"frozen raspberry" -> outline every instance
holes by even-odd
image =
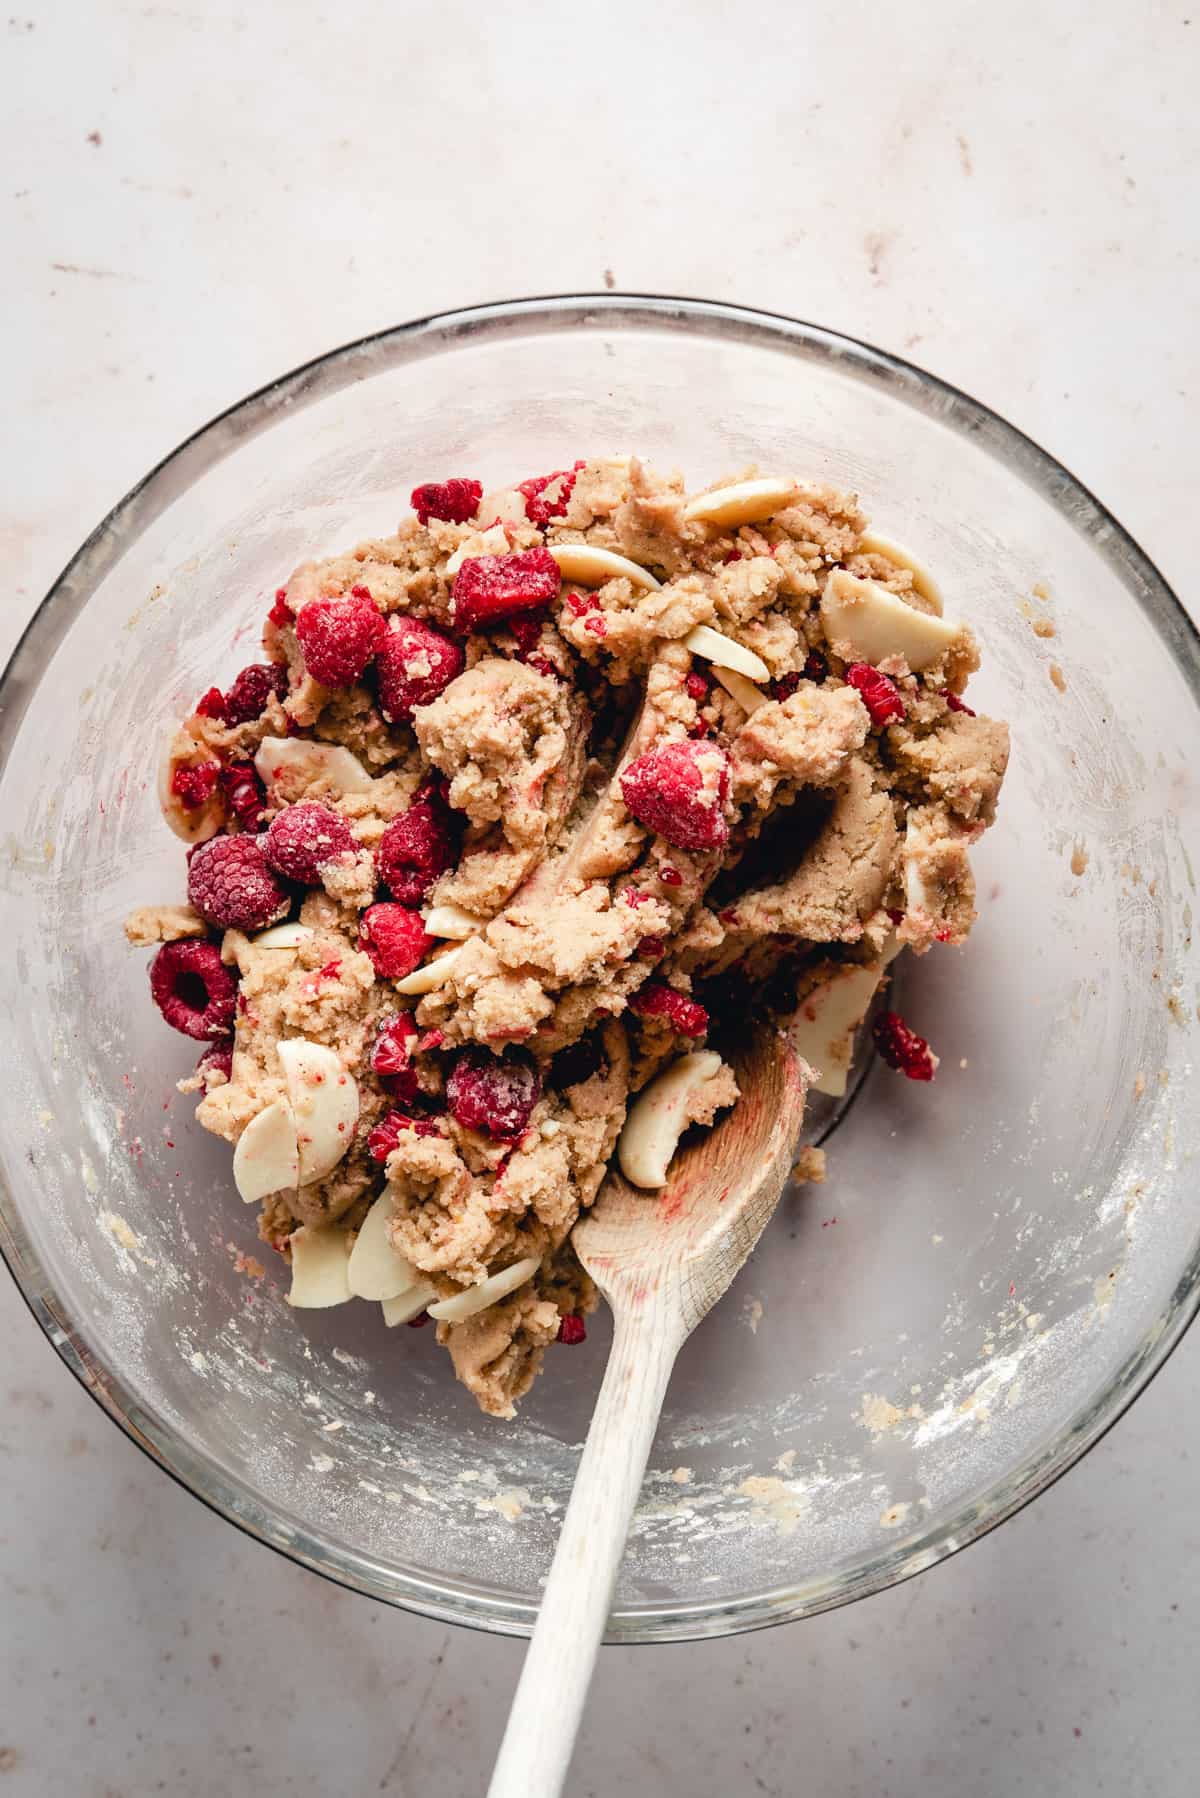
[[[696,851],[721,849],[728,842],[729,828],[722,811],[729,791],[729,761],[723,750],[713,743],[689,740],[668,742],[636,758],[619,778],[626,807],[637,820],[679,848]]]
[[[516,641],[519,654],[523,660],[539,642],[544,622],[544,616],[527,614],[514,617],[508,621],[507,628]]]
[[[672,865],[664,863],[660,869],[658,878],[662,884],[672,887],[679,887],[682,883],[682,874]]]
[[[482,1048],[469,1048],[460,1054],[448,1078],[446,1090],[450,1113],[460,1125],[500,1141],[513,1141],[523,1135],[541,1092],[541,1081],[531,1057],[520,1050],[510,1049],[501,1059]]]
[[[706,678],[694,670],[685,677],[685,690],[698,706],[707,700],[709,692],[709,684]]]
[[[303,802],[287,807],[273,820],[264,838],[264,852],[269,863],[281,875],[302,885],[311,886],[320,884],[322,869],[335,857],[354,852],[357,846],[347,823],[339,814],[316,802]]]
[[[386,1089],[398,1098],[413,1099],[418,1096],[419,1088],[416,1072],[412,1065],[412,1056],[419,1043],[419,1031],[411,1013],[402,1012],[389,1015],[381,1022],[370,1055],[370,1067],[386,1084]]]
[[[176,768],[171,779],[171,792],[187,810],[195,809],[205,804],[216,788],[221,772],[220,764],[216,760],[191,766],[183,765]]]
[[[283,627],[293,622],[295,615],[287,599],[287,587],[281,587],[276,590],[273,604],[268,614],[268,622],[278,627]]]
[[[212,1041],[226,1037],[233,1028],[237,986],[234,976],[222,961],[216,945],[203,940],[188,940],[164,944],[150,965],[151,995],[168,1025],[195,1040]]]
[[[538,548],[510,555],[472,558],[464,561],[455,577],[453,589],[453,617],[456,630],[467,632],[487,623],[509,618],[515,614],[543,608],[557,597],[562,582],[558,564],[546,549]]]
[[[417,967],[436,940],[428,935],[419,913],[400,904],[378,903],[367,908],[360,920],[360,945],[369,955],[376,973],[384,979],[402,980]]]
[[[305,606],[296,621],[296,629],[308,673],[323,686],[340,689],[354,685],[383,645],[387,631],[386,623],[365,587],[355,586],[348,595],[315,600]]]
[[[226,721],[231,725],[247,723],[260,717],[272,696],[282,699],[288,691],[287,668],[278,662],[249,665],[237,675],[224,700]]]
[[[265,803],[265,791],[252,762],[236,762],[221,770],[221,780],[229,807],[237,818],[243,831],[253,834],[261,830]]]
[[[190,857],[187,882],[189,903],[212,925],[246,931],[261,929],[284,916],[290,907],[290,894],[266,862],[260,842],[251,835],[217,836],[197,849]]]
[[[890,722],[905,717],[905,707],[898,688],[888,676],[866,663],[854,663],[847,668],[845,677],[848,684],[858,692],[869,713],[873,727],[881,728]]]
[[[417,514],[420,524],[425,525],[430,517],[449,522],[464,523],[474,517],[482,497],[482,484],[474,479],[451,478],[443,482],[419,484],[411,493],[410,502]]]
[[[978,716],[959,696],[948,689],[941,691],[941,696],[951,711],[973,717]]]
[[[556,1339],[557,1341],[570,1346],[578,1345],[586,1340],[586,1328],[582,1316],[574,1313],[562,1315]]]
[[[220,1072],[228,1082],[232,1075],[233,1047],[232,1039],[222,1039],[214,1042],[202,1055],[197,1064],[196,1073]]]
[[[461,673],[464,665],[463,651],[458,644],[423,620],[405,616],[385,636],[377,658],[377,676],[380,707],[388,723],[411,719],[414,708],[429,704]]]
[[[638,941],[635,952],[639,958],[654,960],[660,959],[665,953],[667,946],[666,939],[662,937],[652,936],[647,936]]]
[[[909,1028],[896,1012],[888,1011],[879,1018],[874,1027],[874,1039],[880,1056],[891,1067],[905,1074],[909,1079],[928,1082],[933,1080],[938,1061],[926,1040]]]
[[[565,514],[579,472],[586,464],[584,460],[578,460],[571,470],[555,471],[543,477],[535,477],[518,484],[518,490],[525,498],[525,509],[528,520],[540,529],[544,529],[551,519]],[[562,482],[556,497],[545,499],[546,489],[554,482]]]
[[[709,1015],[704,1007],[664,982],[651,981],[634,993],[629,1002],[629,1008],[635,1015],[645,1018],[664,1017],[679,1034],[691,1037],[705,1036],[709,1026]]]
[[[368,1134],[367,1145],[369,1156],[380,1162],[385,1162],[398,1145],[400,1133],[406,1129],[412,1129],[419,1136],[426,1137],[440,1134],[440,1125],[431,1118],[409,1115],[396,1110],[389,1110]]]
[[[420,789],[407,810],[389,824],[376,849],[376,864],[380,878],[397,901],[409,906],[419,904],[437,879],[455,864],[458,844],[458,821],[437,788],[431,785]]]
[[[224,720],[226,714],[224,697],[220,689],[214,686],[207,690],[196,703],[195,712],[200,715],[211,719]]]

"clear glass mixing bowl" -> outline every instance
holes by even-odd
[[[299,559],[393,528],[415,480],[461,472],[496,481],[627,448],[705,479],[754,459],[859,489],[879,526],[920,548],[986,648],[971,700],[1012,721],[1016,748],[997,827],[977,853],[981,917],[970,946],[899,967],[903,1008],[943,1057],[932,1089],[874,1068],[830,1143],[830,1182],[789,1194],[751,1264],[680,1357],[620,1583],[613,1639],[660,1640],[712,1635],[800,1616],[873,1591],[935,1562],[1010,1514],[1093,1443],[1172,1350],[1200,1296],[1200,1112],[1192,1083],[1198,980],[1192,929],[1200,663],[1196,635],[1162,580],[1107,513],[1036,446],[979,406],[916,369],[822,330],[727,306],[607,295],[481,307],[411,325],[334,353],[238,406],[192,438],[122,502],[79,553],[38,612],[2,683],[0,802],[7,845],[0,908],[5,1082],[0,1087],[3,1250],[52,1344],[125,1430],[201,1498],[262,1540],[353,1587],[432,1615],[514,1633],[529,1629],[605,1356],[607,1319],[596,1319],[586,1348],[557,1349],[514,1426],[481,1417],[426,1332],[385,1331],[374,1306],[295,1315],[284,1305],[282,1269],[260,1246],[230,1180],[228,1150],[199,1131],[172,1085],[195,1053],[159,1020],[120,922],[132,904],[182,894],[183,855],[158,818],[154,776],[164,729],[201,691],[248,660],[271,591]]]

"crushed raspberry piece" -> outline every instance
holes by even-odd
[[[367,908],[360,918],[360,947],[366,950],[377,974],[386,979],[403,979],[418,966],[436,940],[426,933],[420,914],[400,904],[378,903]]]
[[[519,653],[522,657],[526,656],[539,642],[544,622],[544,615],[528,614],[514,617],[508,621],[507,627],[516,641]]]
[[[858,692],[870,715],[873,726],[881,728],[890,722],[905,717],[904,703],[896,684],[887,676],[867,663],[854,663],[846,669],[846,682]]]
[[[452,599],[454,624],[459,631],[470,631],[484,624],[510,618],[514,614],[543,608],[557,597],[562,581],[557,563],[547,550],[538,548],[504,556],[470,558],[464,561],[454,579]]]
[[[396,1097],[411,1100],[418,1097],[419,1087],[416,1070],[412,1067],[412,1056],[419,1043],[419,1031],[411,1013],[401,1012],[385,1018],[381,1024],[370,1055],[370,1066],[386,1085],[386,1089]]]
[[[424,1033],[418,1042],[417,1047],[419,1052],[431,1052],[441,1047],[445,1039],[443,1031],[435,1027]]]
[[[686,692],[698,705],[702,704],[707,700],[709,692],[709,684],[706,678],[698,672],[693,671],[686,676],[684,684]]]
[[[897,928],[903,921],[904,917],[904,912],[897,908],[886,907],[885,909],[890,920]]]
[[[163,944],[151,963],[149,972],[152,997],[169,1026],[196,1040],[213,1041],[228,1036],[233,1027],[237,984],[234,976],[222,961],[216,945],[203,940],[187,940]]]
[[[526,665],[534,671],[549,679],[556,680],[563,678],[559,670],[544,656],[539,654],[525,657]]]
[[[565,514],[578,474],[587,464],[582,458],[574,464],[571,470],[555,471],[543,477],[535,477],[519,484],[517,489],[525,498],[525,508],[527,519],[540,529],[544,529],[551,519]],[[547,488],[556,481],[563,483],[556,498],[548,500],[544,497]]]
[[[888,1011],[879,1018],[874,1027],[874,1039],[881,1058],[892,1068],[903,1073],[910,1079],[920,1081],[933,1081],[938,1061],[927,1041],[908,1027],[896,1012]]]
[[[462,524],[474,517],[482,497],[482,485],[477,479],[451,478],[443,482],[423,483],[412,490],[410,501],[422,525],[427,524],[430,517],[445,521]]]
[[[312,886],[320,883],[322,870],[336,857],[354,852],[357,845],[345,819],[324,805],[314,802],[303,802],[287,807],[273,820],[264,838],[264,852],[268,861],[277,872],[301,885]]]
[[[233,1043],[232,1038],[216,1040],[202,1055],[197,1063],[196,1073],[220,1072],[228,1082],[232,1075]]]
[[[419,904],[439,877],[454,865],[457,856],[459,821],[435,785],[430,784],[419,789],[408,809],[389,824],[376,849],[376,864],[379,876],[397,902],[410,906]]]
[[[261,830],[265,805],[265,790],[252,763],[246,761],[232,764],[221,770],[221,780],[228,805],[236,817],[243,831],[253,834]]]
[[[655,960],[660,958],[666,951],[667,944],[665,938],[657,936],[646,936],[638,941],[635,952],[639,958]]]
[[[804,678],[811,681],[823,681],[828,675],[828,665],[824,657],[818,651],[810,651],[807,656],[803,673]]]
[[[268,614],[268,622],[278,627],[282,627],[292,623],[295,616],[294,612],[287,599],[287,588],[282,586],[276,590],[273,603]]]
[[[509,1049],[501,1059],[482,1048],[467,1048],[458,1058],[448,1078],[446,1092],[450,1113],[462,1127],[480,1132],[498,1141],[513,1141],[523,1135],[541,1092],[541,1081],[531,1057],[519,1049]]]
[[[187,810],[195,809],[205,804],[216,788],[221,771],[220,765],[216,760],[192,766],[182,765],[176,768],[171,777],[171,792]]]
[[[589,598],[579,592],[568,592],[564,597],[564,603],[575,617],[583,617],[591,610],[591,602]]]
[[[627,905],[635,909],[640,906],[650,901],[650,895],[634,887],[628,887],[622,890],[621,896]]]
[[[705,1036],[709,1026],[709,1015],[706,1008],[664,982],[650,981],[631,996],[628,1007],[635,1015],[646,1018],[665,1017],[680,1034],[691,1037]]]
[[[658,878],[662,884],[673,887],[681,886],[683,877],[679,870],[670,864],[663,864],[659,871]]]
[[[690,850],[713,850],[725,847],[730,831],[722,810],[729,792],[729,761],[723,750],[713,743],[689,741],[665,743],[635,759],[620,777],[621,791],[628,811],[640,822],[677,847]]]
[[[389,1110],[368,1134],[367,1145],[369,1156],[380,1162],[385,1162],[398,1145],[400,1133],[406,1129],[412,1129],[418,1136],[425,1137],[440,1134],[440,1128],[436,1121],[428,1118],[410,1115],[396,1110]]]
[[[195,713],[212,719],[225,720],[225,699],[220,689],[214,686],[207,690],[196,703]]]
[[[578,1345],[586,1340],[586,1328],[582,1316],[574,1313],[562,1315],[556,1339],[557,1341],[570,1346]]]
[[[943,689],[940,695],[952,711],[971,717],[978,716],[959,696],[948,689]]]
[[[288,690],[288,676],[286,667],[279,663],[252,664],[239,672],[225,697],[225,718],[230,725],[237,725],[253,721],[262,715],[271,697],[284,698]]]
[[[792,671],[774,680],[770,683],[769,691],[772,699],[781,702],[791,697],[799,688],[802,678],[800,674]]]
[[[726,565],[742,560],[742,556],[740,551],[732,548],[723,558],[723,563]]]
[[[225,929],[258,930],[284,917],[292,903],[288,891],[267,862],[258,838],[249,835],[217,836],[196,849],[188,864],[187,886],[189,902],[210,923]]]
[[[583,629],[601,640],[607,636],[607,622],[600,612],[590,613],[583,620]]]
[[[424,1328],[431,1320],[428,1311],[422,1311],[418,1316],[412,1319],[408,1320],[406,1327],[414,1329]]]
[[[464,658],[460,645],[425,621],[405,616],[386,635],[377,655],[377,675],[380,707],[388,723],[411,719],[414,708],[432,703],[463,670]]]
[[[305,606],[296,621],[296,629],[308,673],[323,686],[334,688],[350,687],[360,680],[367,666],[379,651],[386,639],[387,625],[366,588],[357,586],[347,595],[315,600]]]

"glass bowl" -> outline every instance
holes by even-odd
[[[898,965],[902,1007],[943,1058],[932,1088],[871,1068],[829,1145],[830,1181],[789,1193],[753,1261],[680,1357],[621,1578],[610,1637],[631,1642],[715,1635],[801,1616],[874,1591],[930,1565],[1014,1512],[1092,1444],[1161,1364],[1194,1315],[1200,1290],[1200,1115],[1192,1073],[1198,981],[1192,922],[1200,656],[1189,621],[1139,549],[1066,471],[990,412],[918,370],[829,331],[711,303],[602,295],[494,305],[432,318],[339,350],[245,401],[195,435],[130,494],[86,543],[43,604],[4,676],[0,729],[6,862],[2,885],[4,1086],[0,1098],[3,1250],[56,1350],[123,1428],[191,1490],[248,1532],[344,1584],[430,1615],[517,1634],[530,1628],[606,1352],[607,1317],[594,1320],[586,1347],[557,1349],[514,1425],[481,1416],[426,1332],[387,1331],[370,1305],[297,1315],[231,1184],[228,1149],[200,1132],[172,1085],[196,1057],[150,1006],[144,963],[120,933],[127,908],[182,895],[183,854],[159,819],[154,779],[164,732],[200,692],[250,659],[272,590],[299,560],[393,529],[415,481],[463,472],[492,482],[632,448],[701,482],[752,460],[857,488],[877,526],[920,549],[986,649],[971,702],[1012,721],[1016,747],[997,825],[976,854],[981,917],[969,947]]]

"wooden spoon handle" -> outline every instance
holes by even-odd
[[[613,1345],[540,1609],[489,1789],[489,1798],[557,1798],[566,1776],[629,1528],[673,1365],[685,1332],[672,1327],[652,1301],[617,1315]]]

